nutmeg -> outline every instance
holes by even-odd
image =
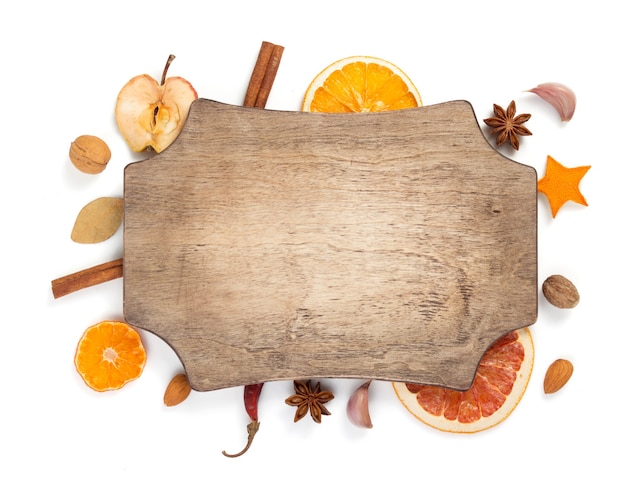
[[[568,279],[561,275],[550,275],[544,282],[542,286],[542,291],[546,299],[553,305],[559,308],[573,308],[579,303],[579,294],[574,284]]]
[[[87,135],[78,136],[75,141],[71,143],[69,154],[69,158],[75,167],[82,172],[89,174],[97,174],[102,172],[106,167],[111,157],[111,152],[107,144],[101,139],[95,136]]]

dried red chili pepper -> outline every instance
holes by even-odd
[[[247,385],[244,388],[244,406],[247,413],[251,420],[251,422],[247,425],[248,439],[246,446],[239,452],[235,454],[230,454],[225,451],[222,451],[223,455],[232,458],[241,456],[249,449],[255,436],[259,429],[260,423],[258,420],[258,402],[263,385],[263,383]]]
[[[246,385],[244,388],[244,401],[245,409],[247,413],[252,421],[258,421],[258,402],[263,385],[263,382],[258,384]]]

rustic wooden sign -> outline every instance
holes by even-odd
[[[537,321],[536,171],[498,154],[485,140],[470,104],[462,101],[386,113],[324,114],[258,110],[201,99],[194,102],[184,131],[170,148],[147,160],[125,167],[124,284],[124,312],[127,322],[160,336],[179,354],[193,388],[202,391],[275,380],[338,377],[406,381],[468,389],[482,354],[501,335]]]

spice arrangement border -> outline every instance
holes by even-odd
[[[505,419],[522,397],[532,370],[532,339],[516,335],[495,343],[478,370],[476,386],[464,393],[442,388],[394,383],[398,397],[404,389],[405,407],[420,419],[438,429],[454,432],[473,432],[490,427],[482,419],[493,416],[497,423]],[[147,75],[134,76],[120,91],[116,106],[116,120],[121,134],[132,150],[138,152],[153,151],[159,153],[168,147],[183,129],[190,105],[199,96],[191,84],[181,77],[167,77],[168,71],[175,57],[169,55],[160,82]],[[97,391],[116,389],[139,377],[147,359],[139,335],[126,323],[104,321],[87,329],[79,342],[75,359],[76,368],[89,387]],[[421,97],[406,75],[394,66],[373,59],[343,61],[340,68],[323,71],[322,81],[314,81],[307,93],[307,108],[325,103],[342,111],[356,103],[352,100],[341,100],[342,95],[333,95],[333,87],[348,83],[358,84],[359,77],[370,76],[358,71],[370,63],[387,76],[401,91],[394,106],[375,109],[381,101],[372,101],[366,110],[389,110],[421,105]],[[123,199],[105,196],[96,199],[84,206],[77,217],[71,235],[73,241],[86,244],[104,242],[122,226]],[[592,166],[566,167],[548,154],[545,175],[537,182],[537,191],[548,200],[553,219],[567,202],[588,206],[578,185]],[[246,107],[264,108],[279,68],[284,47],[263,41],[242,103]],[[506,143],[517,151],[525,138],[534,135],[526,126],[531,114],[517,114],[516,101],[512,100],[506,108],[493,103],[493,116],[483,120],[497,147]],[[294,380],[294,393],[283,402],[295,408],[294,422],[302,421],[308,413],[316,424],[332,413],[326,406],[334,397],[333,393],[323,389],[321,383],[310,380]],[[121,258],[51,280],[53,298],[59,298],[85,288],[123,277],[123,259]],[[69,159],[79,172],[95,175],[103,172],[112,156],[107,143],[97,136],[82,135],[70,144]],[[573,91],[563,83],[543,83],[527,91],[536,95],[557,111],[562,123],[571,120],[575,113],[576,97]],[[560,309],[573,309],[580,300],[576,286],[563,275],[553,274],[543,281],[541,291],[551,305]],[[258,405],[264,383],[243,386],[244,407],[250,419],[247,429],[248,439],[244,448],[236,453],[222,452],[227,457],[237,457],[246,453],[260,427]],[[351,396],[346,409],[349,421],[356,426],[369,429],[373,427],[368,404],[368,394],[372,380],[365,381]],[[568,359],[556,359],[544,375],[544,392],[548,395],[563,388],[574,372],[573,364]],[[174,406],[183,402],[192,391],[185,373],[177,373],[168,384],[163,399],[165,406]],[[489,392],[490,408],[478,402],[485,392]],[[317,102],[315,96],[320,87],[328,87]],[[496,368],[492,358],[505,365],[507,369]],[[352,98],[358,90],[348,86],[350,94]],[[513,407],[504,409],[508,397]],[[365,98],[356,97],[357,102],[364,104]],[[124,370],[117,368],[122,364],[131,368]]]

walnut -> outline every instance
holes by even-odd
[[[102,172],[106,167],[111,157],[111,152],[107,144],[101,139],[95,136],[87,135],[81,135],[70,145],[69,157],[74,166],[79,170],[85,173],[92,174],[97,174]]]

